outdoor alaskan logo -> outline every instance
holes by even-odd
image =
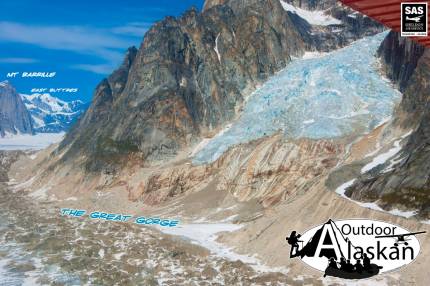
[[[423,231],[411,232],[399,226],[380,221],[361,219],[340,220],[334,221],[330,220],[307,231],[301,235],[294,231],[286,239],[291,246],[290,253],[290,258],[298,257],[308,265],[324,273],[324,277],[330,276],[348,279],[361,279],[397,269],[410,263],[419,255],[420,245],[415,235],[426,233]]]
[[[405,3],[401,3],[401,36],[428,36],[428,2],[407,2]]]

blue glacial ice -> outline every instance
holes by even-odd
[[[249,97],[239,118],[232,123],[230,127],[211,139],[193,158],[193,163],[198,164],[213,162],[218,158],[230,147],[239,143],[243,143],[282,131],[287,138],[307,138],[316,139],[341,137],[356,132],[366,132],[372,129],[391,116],[393,110],[401,95],[379,72],[376,52],[386,33],[382,33],[355,42],[349,46],[315,58],[294,60],[284,69],[272,77]]]

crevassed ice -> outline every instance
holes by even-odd
[[[253,93],[248,100],[240,117],[226,130],[209,141],[193,158],[193,163],[198,164],[211,162],[217,159],[230,147],[237,144],[248,142],[281,130],[287,138],[299,138],[304,137],[316,139],[340,137],[356,132],[365,132],[372,129],[391,116],[393,108],[402,95],[380,74],[377,63],[376,52],[386,33],[382,33],[355,42],[349,46],[316,58],[294,60],[283,70],[269,79],[264,85]]]

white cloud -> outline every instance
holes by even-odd
[[[107,74],[109,74],[115,70],[118,66],[119,65],[113,64],[77,64],[70,67],[73,67],[71,68],[79,69],[92,72],[94,73],[106,75]]]
[[[141,22],[134,22],[130,23],[126,24],[128,25],[116,27],[112,29],[113,33],[139,37],[143,37],[144,35],[148,30],[152,24],[153,23]]]
[[[39,60],[32,58],[23,58],[15,57],[11,57],[9,58],[0,58],[0,63],[20,64],[24,64],[35,63],[39,62]]]
[[[45,26],[27,25],[11,22],[0,22],[0,40],[33,44],[43,47],[55,49],[74,50],[91,50],[95,48],[123,48],[127,43],[120,39],[106,34],[99,30],[92,29],[76,26]]]
[[[4,21],[0,21],[0,41],[7,42],[29,44],[48,49],[61,50],[94,56],[103,60],[106,62],[99,64],[95,64],[77,63],[71,67],[74,68],[101,74],[108,74],[114,70],[122,61],[126,49],[131,46],[137,44],[139,40],[132,38],[137,37],[141,38],[151,25],[151,23],[143,22],[133,22],[123,26],[101,29],[84,26],[53,26],[33,25]],[[29,63],[37,61],[29,58],[0,58],[0,63]]]

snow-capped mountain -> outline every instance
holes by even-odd
[[[49,94],[45,93],[46,94],[35,94],[29,95],[21,94],[21,97],[31,116],[33,122],[34,130],[39,133],[57,133],[67,131],[71,126],[86,109],[88,105],[80,100],[76,100],[69,102],[61,100]]]

